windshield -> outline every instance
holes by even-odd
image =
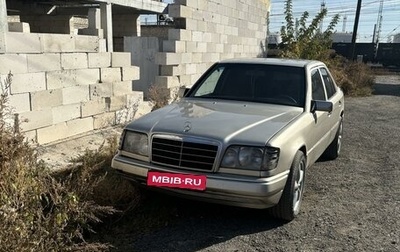
[[[189,94],[189,97],[196,97],[245,101],[280,104],[285,105],[304,107],[305,97],[305,72],[304,68],[287,66],[281,66],[261,64],[236,64],[218,64],[214,66],[212,70],[195,85]]]

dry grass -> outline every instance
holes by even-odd
[[[135,193],[128,183],[108,172],[107,168],[115,151],[117,142],[116,137],[109,139],[108,147],[102,146],[96,151],[88,151],[76,160],[76,164],[72,170],[55,174],[46,167],[45,163],[38,161],[35,151],[24,139],[24,135],[19,132],[18,121],[9,122],[8,118],[12,118],[11,111],[7,106],[8,90],[11,84],[11,74],[5,83],[1,83],[2,89],[0,100],[0,238],[0,251],[104,251],[110,249],[108,244],[86,241],[87,235],[95,231],[92,229],[106,217],[133,207],[136,203]]]
[[[149,89],[149,91],[148,98],[152,105],[152,111],[163,107],[179,99],[179,91],[180,87],[170,88],[168,89],[164,88],[154,85],[152,85]]]
[[[326,62],[336,82],[342,89],[345,95],[352,96],[367,96],[372,94],[374,82],[374,73],[372,69],[367,65],[363,63],[348,61],[341,57],[337,57]]]

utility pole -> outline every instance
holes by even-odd
[[[342,32],[344,33],[346,30],[347,16],[347,14],[345,14],[343,19],[343,23]]]
[[[354,27],[353,26],[352,43],[352,51],[351,55],[353,60],[354,60],[356,44],[356,40],[358,27],[359,20],[361,8],[362,0],[358,0],[356,13]]]
[[[376,26],[376,34],[374,34],[375,41],[373,42],[378,45],[380,37],[381,29],[382,25],[383,11],[383,6],[384,0],[380,0],[380,4],[379,8],[377,21]]]
[[[321,3],[321,13],[326,7],[326,5],[325,0],[323,0]],[[321,34],[323,30],[323,20],[321,20],[320,27],[319,26],[320,32]]]

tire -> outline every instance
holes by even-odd
[[[303,152],[297,151],[291,166],[289,176],[286,183],[285,187],[278,205],[277,205],[270,209],[270,212],[274,217],[288,221],[292,220],[299,214],[304,190],[305,180],[306,162],[306,158]]]
[[[340,122],[338,130],[334,139],[330,145],[327,148],[323,154],[323,158],[327,159],[328,160],[335,160],[340,154],[342,145],[343,127],[343,119],[341,119]]]

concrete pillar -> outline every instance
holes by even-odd
[[[101,20],[101,10],[97,8],[92,8],[88,10],[88,28],[80,29],[78,30],[78,34],[83,35],[88,35],[97,36],[102,39],[104,39],[105,35],[104,36],[104,31],[101,26],[102,25]]]
[[[88,28],[91,29],[101,29],[101,13],[100,9],[94,8],[90,8],[88,12],[88,21],[89,23]]]
[[[107,43],[107,51],[109,52],[113,52],[113,38],[112,19],[112,4],[110,3],[102,3],[100,4],[101,14],[101,26],[104,31],[105,36]]]
[[[6,0],[0,0],[0,53],[5,53],[6,51],[6,34],[8,31],[7,13]]]
[[[141,28],[140,24],[139,15],[137,14],[115,14],[113,17],[113,29],[114,37],[135,36],[140,36],[140,28]]]

